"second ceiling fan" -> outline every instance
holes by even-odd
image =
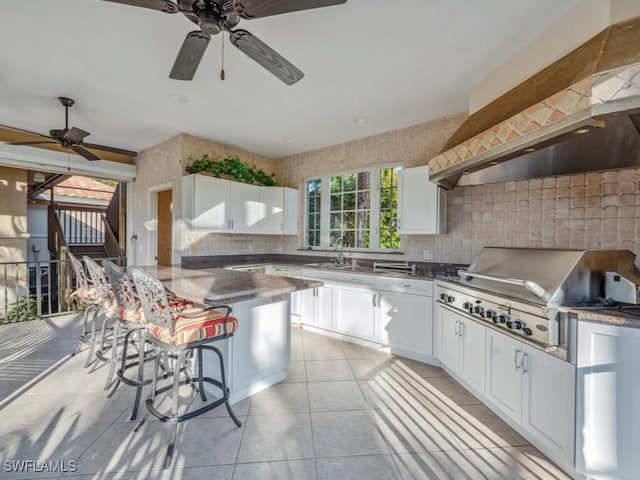
[[[212,36],[225,31],[229,34],[231,43],[244,53],[286,84],[291,85],[303,78],[304,73],[259,39],[246,30],[240,29],[233,30],[242,19],[253,19],[310,9],[318,8],[346,3],[347,0],[176,0],[176,4],[169,0],[104,0],[111,2],[147,8],[171,14],[181,13],[201,28],[188,33],[179,52],[170,74],[170,78],[180,80],[191,80],[195,73]]]

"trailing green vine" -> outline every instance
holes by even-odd
[[[189,164],[185,169],[188,174],[204,173],[219,178],[225,175],[232,176],[235,180],[243,183],[260,185],[265,186],[273,186],[276,184],[274,178],[276,173],[266,174],[263,169],[258,169],[255,165],[251,166],[241,161],[238,156],[234,156],[228,155],[223,158],[219,156],[211,158],[208,154],[204,154],[201,158],[195,160],[189,156]]]

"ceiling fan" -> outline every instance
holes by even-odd
[[[253,19],[310,9],[318,8],[346,3],[347,0],[179,0],[175,2],[168,0],[104,0],[111,2],[147,8],[173,14],[180,12],[201,28],[188,33],[178,54],[170,74],[170,78],[180,80],[191,80],[195,73],[212,36],[225,31],[229,33],[231,43],[244,53],[286,84],[291,85],[303,78],[304,73],[248,31],[241,29],[233,30],[242,19]]]
[[[69,128],[68,124],[69,114],[69,108],[74,105],[75,101],[73,99],[65,97],[58,97],[58,99],[65,109],[65,128],[61,130],[57,129],[50,130],[48,135],[44,135],[24,130],[16,129],[12,127],[7,127],[13,130],[17,130],[49,139],[44,141],[30,141],[10,142],[9,145],[26,145],[53,144],[57,143],[64,148],[70,149],[77,153],[86,159],[92,161],[100,160],[102,159],[86,148],[121,154],[133,157],[137,156],[136,152],[126,150],[114,147],[85,143],[84,140],[90,133],[76,127]]]

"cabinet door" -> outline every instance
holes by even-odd
[[[459,354],[460,343],[458,335],[459,329],[459,324],[460,320],[458,315],[446,309],[440,308],[439,340],[440,348],[440,359],[442,363],[455,373],[459,371],[459,362],[460,352]]]
[[[485,395],[488,400],[517,422],[521,422],[522,402],[522,377],[520,363],[523,352],[523,347],[522,343],[493,330],[488,330],[486,334],[486,376]]]
[[[460,349],[459,372],[460,377],[480,393],[484,395],[485,383],[485,358],[486,346],[485,335],[486,327],[472,320],[460,318],[459,334],[460,342]]]
[[[229,182],[228,209],[228,218],[231,222],[231,230],[235,233],[254,233],[258,232],[260,220],[264,213],[260,203],[259,192],[260,194],[260,187],[236,182]]]
[[[428,180],[428,166],[401,169],[399,176],[398,217],[398,232],[404,234],[433,234],[444,233],[444,227],[440,221],[441,217],[440,212],[442,197],[436,184]]]
[[[261,234],[279,234],[283,233],[284,210],[284,199],[283,188],[279,187],[262,187],[260,190],[260,207],[263,213],[260,223],[259,230]]]
[[[377,295],[373,292],[367,289],[353,288],[345,286],[336,287],[335,322],[335,327],[338,332],[365,339],[374,339],[376,335],[375,323],[377,300]]]
[[[282,233],[286,235],[298,235],[298,190],[284,187],[283,189],[284,199],[283,224]]]
[[[195,229],[224,231],[228,229],[227,217],[228,195],[229,182],[215,178],[198,175],[194,175],[193,208],[193,225]]]
[[[432,297],[386,292],[379,292],[378,308],[380,331],[379,338],[381,342],[426,355],[431,356],[433,349],[432,335],[433,327],[432,311],[433,305]]]
[[[334,294],[335,287],[326,284],[314,290],[316,295],[314,303],[314,323],[317,327],[329,330],[334,330]]]
[[[300,323],[309,325],[316,326],[316,320],[315,318],[317,287],[299,291],[299,307]]]
[[[542,442],[562,456],[568,464],[573,464],[574,460],[575,404],[575,366],[536,349],[526,346],[522,362],[523,386],[523,404],[522,425],[532,434]]]
[[[639,379],[640,365],[640,329],[585,322],[580,321],[578,328],[576,457],[576,471],[597,479],[636,479],[640,470],[640,456],[638,449],[640,442],[640,383]]]

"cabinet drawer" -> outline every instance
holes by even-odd
[[[377,288],[381,290],[425,296],[433,296],[433,281],[425,280],[391,278],[390,278],[381,277],[377,281]]]

